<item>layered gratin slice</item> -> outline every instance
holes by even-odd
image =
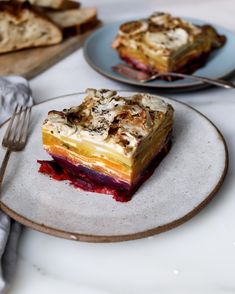
[[[205,63],[209,54],[215,49],[222,47],[225,42],[225,37],[221,35],[211,26],[207,25],[199,26],[177,17],[174,17],[166,13],[155,13],[147,19],[132,21],[122,24],[116,37],[111,46],[118,52],[121,59],[136,68],[145,72],[152,73],[182,72],[187,73],[191,73]]]
[[[85,185],[77,185],[89,191],[113,194],[115,199],[121,201],[128,201],[137,189],[152,173],[161,160],[169,151],[173,124],[173,107],[158,97],[142,93],[126,96],[110,90],[102,90],[88,89],[83,104],[62,111],[54,110],[50,111],[47,118],[43,124],[42,130],[43,146],[58,165],[78,181],[82,181]]]

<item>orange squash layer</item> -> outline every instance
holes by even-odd
[[[44,144],[44,147],[47,151],[50,154],[65,158],[73,164],[76,165],[80,164],[92,169],[113,177],[115,176],[124,181],[131,181],[131,177],[130,172],[128,173],[126,168],[122,165],[119,165],[103,159],[98,159],[100,160],[89,158],[83,159],[78,155],[67,150],[62,147],[54,145],[50,146],[45,146]]]

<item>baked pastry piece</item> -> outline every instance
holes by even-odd
[[[48,18],[32,8],[29,4],[25,3],[23,4],[7,2],[8,1],[0,1],[0,53],[8,52],[17,50],[25,48],[43,46],[56,44],[61,42],[63,37],[61,30],[51,21]]]
[[[74,1],[68,0],[16,0],[14,1],[21,2],[27,2],[27,1],[31,4],[36,6],[48,8],[58,10],[64,10],[68,9],[79,8],[80,7],[80,3]]]
[[[64,36],[71,36],[76,35],[94,27],[97,23],[97,13],[96,8],[90,7],[92,8],[70,9],[62,11],[47,11],[46,13],[49,18],[63,31]]]
[[[112,44],[112,48],[116,49],[121,59],[125,60],[129,64],[136,68],[145,72],[152,73],[180,72],[191,73],[196,69],[204,64],[207,59],[209,53],[216,49],[221,47],[225,42],[225,37],[218,34],[212,26],[206,25],[202,26],[194,25],[180,18],[172,16],[166,13],[153,13],[149,18],[125,23],[121,25],[118,34]]]
[[[59,111],[53,110],[48,113],[48,118],[43,122],[42,131],[43,145],[45,149],[61,167],[74,176],[88,183],[87,190],[110,194],[113,194],[115,199],[119,201],[128,201],[136,190],[152,173],[162,158],[166,155],[169,150],[173,121],[173,108],[161,99],[149,94],[136,94],[129,97],[118,95],[116,91],[88,89],[86,97],[81,105]],[[42,166],[40,171],[45,172]]]

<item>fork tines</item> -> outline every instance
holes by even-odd
[[[12,150],[20,150],[24,148],[26,141],[28,128],[29,124],[31,109],[31,107],[27,107],[23,108],[23,106],[16,105],[15,109],[10,121],[6,132],[2,142],[2,145]]]

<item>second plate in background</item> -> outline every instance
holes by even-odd
[[[92,34],[87,40],[84,46],[84,56],[89,65],[98,72],[110,78],[125,83],[145,87],[150,87],[175,90],[191,90],[204,87],[206,85],[201,82],[188,79],[182,79],[171,82],[161,80],[157,80],[146,83],[145,84],[122,76],[112,70],[112,66],[116,65],[121,62],[123,62],[119,57],[116,51],[112,49],[111,45],[119,29],[119,26],[125,21],[119,21],[105,26]],[[219,33],[226,36],[227,40],[224,46],[220,49],[214,51],[210,56],[206,64],[201,68],[195,71],[195,75],[203,76],[205,77],[219,79],[227,78],[233,74],[235,69],[234,49],[235,47],[235,35],[225,28],[212,24]],[[194,24],[201,25],[209,24],[208,22],[189,18],[184,18],[186,19]]]

